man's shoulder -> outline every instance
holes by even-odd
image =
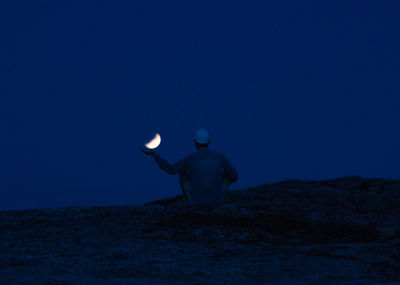
[[[213,153],[217,155],[224,156],[226,155],[221,151],[219,150],[212,150]]]
[[[197,151],[191,154],[194,156],[200,156],[205,155],[210,156],[219,157],[223,158],[226,157],[224,153],[218,150],[212,149],[207,149],[209,148],[198,151]]]

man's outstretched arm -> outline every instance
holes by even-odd
[[[140,149],[144,154],[153,156],[154,157],[156,162],[162,170],[163,170],[169,174],[175,174],[180,173],[184,166],[185,162],[185,158],[172,165],[167,161],[156,153],[154,150],[150,149],[140,148]]]
[[[171,174],[171,175],[180,173],[184,166],[185,162],[185,158],[180,160],[176,163],[175,164],[171,164],[166,160],[156,153],[154,153],[153,156],[154,157],[156,162],[160,168],[169,174]]]

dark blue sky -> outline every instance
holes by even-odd
[[[239,171],[239,181],[230,188],[237,189],[288,179],[327,179],[353,175],[375,178],[399,179],[400,143],[399,127],[400,117],[400,5],[398,1],[292,1],[249,2],[147,1],[10,1],[0,4],[0,41],[0,209],[95,205],[135,204],[180,194],[178,176],[170,176],[158,169],[153,159],[137,149],[159,131],[163,140],[158,152],[172,163],[195,150],[192,137],[198,128],[208,128],[212,141],[210,147],[224,152]]]

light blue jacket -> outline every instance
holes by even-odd
[[[159,155],[156,153],[154,156],[156,162],[160,168],[169,174],[188,174],[191,180],[191,183],[189,191],[192,198],[200,204],[207,205],[218,205],[224,202],[225,196],[223,184],[221,180],[223,174],[228,179],[228,183],[231,184],[238,180],[238,173],[223,153],[205,148],[201,148],[173,164],[171,164]]]

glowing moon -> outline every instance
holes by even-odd
[[[161,138],[159,134],[157,133],[156,133],[153,139],[147,143],[146,142],[145,146],[150,149],[154,149],[158,147],[159,146],[161,142]]]

